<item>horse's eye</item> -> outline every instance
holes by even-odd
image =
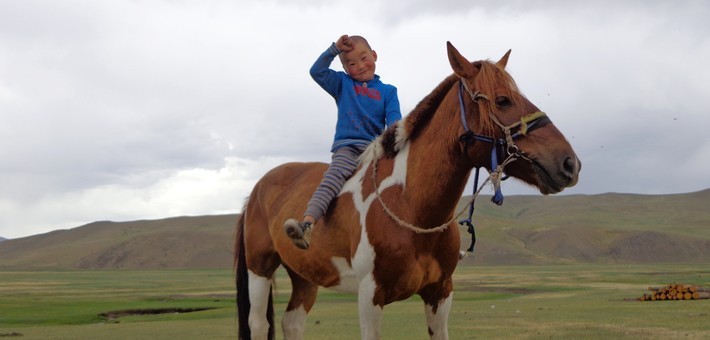
[[[500,108],[504,108],[508,107],[512,105],[512,103],[508,97],[502,96],[497,96],[495,100],[496,105]]]

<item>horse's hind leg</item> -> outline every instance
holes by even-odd
[[[313,306],[317,297],[318,285],[312,283],[304,279],[298,274],[287,268],[287,271],[291,279],[292,285],[292,293],[285,313],[282,319],[282,326],[284,337],[286,340],[295,339],[304,339],[305,323],[307,315]]]
[[[248,323],[252,339],[270,339],[274,338],[275,327],[273,317],[272,280],[275,272],[281,263],[279,255],[275,251],[264,220],[260,218],[263,214],[254,213],[254,210],[247,210],[245,228],[246,262],[248,270],[249,298],[250,305]],[[248,209],[253,207],[249,205]]]
[[[267,277],[260,276],[251,271],[248,272],[249,286],[249,294],[250,308],[248,320],[249,327],[252,339],[270,339],[270,334],[271,323],[268,317],[270,313],[269,309],[271,305],[271,280]]]

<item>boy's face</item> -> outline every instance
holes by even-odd
[[[349,76],[350,76],[357,81],[364,82],[374,79],[375,69],[375,63],[377,59],[377,55],[375,51],[371,50],[365,43],[359,42],[355,42],[351,51],[341,53],[340,58],[344,68]]]

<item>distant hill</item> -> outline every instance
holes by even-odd
[[[598,195],[540,196],[507,196],[503,206],[497,207],[486,201],[477,200],[475,220],[478,240],[474,259],[467,259],[468,263],[493,264],[606,263],[710,263],[710,189],[694,193],[667,195],[606,194]]]
[[[231,268],[234,228],[237,215],[223,215],[219,216],[179,217],[156,220],[149,220],[126,222],[96,222],[68,230],[57,230],[44,234],[10,240],[0,243],[0,268],[73,269],[143,269],[178,268]]]
[[[555,196],[507,196],[503,206],[496,206],[488,201],[489,197],[481,197],[477,200],[474,218],[478,239],[474,256],[463,259],[462,264],[515,264],[612,263],[710,263],[710,189],[699,192],[673,195],[649,195],[615,194]],[[68,230],[60,230],[24,238],[7,240],[0,243],[0,269],[150,269],[173,268],[231,268],[234,227],[238,215],[184,217],[126,222],[96,222]],[[469,245],[469,235],[462,226],[462,249]]]
[[[6,238],[0,237],[0,242],[7,240]]]

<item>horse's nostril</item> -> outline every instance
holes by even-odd
[[[571,176],[572,175],[577,171],[577,163],[575,159],[570,157],[568,157],[564,160],[563,165],[563,170],[564,168],[566,174]]]

